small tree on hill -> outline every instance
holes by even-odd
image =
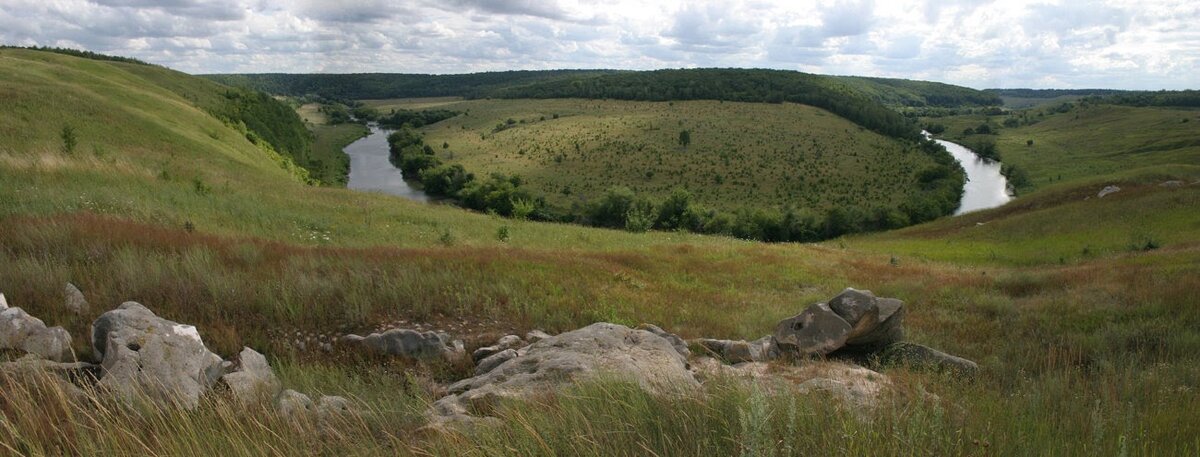
[[[65,124],[60,134],[63,143],[62,146],[63,152],[67,154],[72,154],[77,145],[77,139],[73,127]]]
[[[691,140],[690,130],[681,130],[678,139],[678,143],[686,150],[690,144]]]

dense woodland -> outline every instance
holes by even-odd
[[[274,94],[293,96],[315,95],[331,99],[354,100],[447,96],[480,97],[486,96],[498,88],[575,76],[605,73],[612,71],[578,70],[551,70],[547,71],[512,71],[446,75],[378,73],[346,74],[283,74],[279,73],[203,75],[207,78],[227,85],[246,87]]]
[[[26,49],[67,55],[94,60],[122,62],[144,65],[153,65],[144,61],[130,57],[102,54],[91,51],[57,47],[33,46],[26,47],[20,46],[0,45],[0,49]]]
[[[681,100],[714,100],[776,103],[789,102],[805,104],[825,109],[876,132],[892,137],[916,139],[920,134],[914,123],[900,114],[864,96],[854,93],[831,78],[791,71],[769,70],[714,69],[668,70],[622,73],[557,80],[498,90],[494,95],[503,98],[580,98],[658,101]]]

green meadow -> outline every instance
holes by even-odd
[[[809,244],[765,243],[673,232],[637,233],[512,219],[303,182],[289,157],[264,148],[200,108],[221,86],[166,69],[5,48],[0,56],[0,288],[10,304],[72,332],[75,350],[86,357],[91,316],[72,316],[61,303],[64,282],[76,283],[98,311],[135,299],[168,319],[196,325],[207,344],[225,358],[248,345],[266,354],[288,388],[351,397],[362,414],[330,423],[286,420],[267,405],[245,408],[217,395],[192,412],[116,402],[94,391],[77,398],[48,384],[0,373],[0,449],[16,455],[699,455],[1193,455],[1200,451],[1200,307],[1200,225],[1194,148],[1137,149],[1186,142],[1197,125],[1173,109],[1089,107],[1080,118],[1110,119],[1107,143],[1086,143],[1096,130],[1065,112],[997,135],[1001,156],[1026,169],[1035,186],[1007,206],[892,231]],[[443,433],[425,428],[424,410],[444,382],[463,377],[472,367],[437,364],[418,365],[362,355],[340,345],[331,353],[299,350],[290,336],[363,332],[400,321],[425,323],[462,334],[471,350],[502,335],[538,328],[557,333],[600,321],[657,324],[684,337],[758,338],[778,321],[851,285],[905,300],[907,337],[980,362],[980,374],[972,379],[902,368],[885,370],[896,391],[872,411],[850,410],[833,397],[764,391],[720,379],[702,393],[661,398],[619,382],[598,381],[526,401],[505,401],[496,408],[499,424]],[[712,206],[801,201],[830,206],[858,198],[887,201],[903,191],[923,156],[816,108],[790,104],[573,100],[453,100],[439,105],[468,113],[426,129],[427,145],[476,173],[515,172],[561,201],[614,182],[655,194],[683,184]],[[315,143],[327,158],[354,132],[325,135],[314,121]],[[694,135],[686,150],[675,142],[684,128]],[[1111,183],[1123,190],[1100,199],[1094,194]],[[71,126],[75,145],[67,149],[63,127]],[[799,188],[788,174],[807,176]]]

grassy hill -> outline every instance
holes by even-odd
[[[553,205],[565,208],[599,198],[611,187],[619,184],[658,201],[666,198],[676,187],[688,190],[699,203],[718,210],[804,208],[822,214],[831,207],[894,208],[920,194],[918,174],[937,163],[913,146],[866,130],[826,111],[798,104],[726,103],[710,101],[649,102],[566,99],[562,100],[481,100],[444,104],[438,108],[470,113],[424,128],[426,143],[434,146],[439,157],[478,173],[495,172],[520,175],[527,185]],[[690,143],[685,147],[679,143],[680,131],[689,131]]]
[[[762,442],[850,455],[1092,454],[1114,452],[1177,456],[1197,452],[1200,363],[1200,313],[1194,299],[1200,276],[1194,217],[1195,187],[1167,188],[1156,184],[1168,178],[1196,178],[1194,167],[1166,166],[1057,182],[1021,197],[1013,205],[893,232],[813,244],[768,244],[677,233],[637,234],[567,225],[515,221],[380,195],[306,185],[265,149],[164,84],[201,85],[188,75],[149,66],[141,75],[119,64],[30,51],[0,50],[0,205],[0,288],[10,304],[70,330],[84,356],[90,316],[74,316],[61,304],[63,282],[74,281],[98,311],[135,299],[167,318],[196,325],[207,343],[228,358],[246,344],[268,354],[287,387],[346,396],[365,406],[360,420],[310,425],[281,418],[264,406],[245,407],[216,399],[193,412],[75,404],[60,394],[22,387],[1,376],[2,447],[32,454],[297,454],[368,455],[735,454]],[[684,398],[657,398],[626,386],[600,383],[536,401],[501,403],[499,424],[454,434],[422,430],[424,409],[435,394],[427,385],[463,375],[464,367],[419,367],[337,351],[300,350],[294,339],[420,323],[469,337],[469,344],[535,327],[559,332],[600,320],[622,323],[653,322],[685,337],[758,338],[781,319],[850,285],[908,301],[907,336],[981,362],[982,371],[974,381],[901,368],[886,372],[902,393],[872,410],[848,410],[827,396],[797,396],[726,387]],[[1161,229],[1156,250],[1103,248],[1061,263],[1053,245],[1074,251],[1086,239],[1117,240],[1138,224]],[[1110,180],[1126,189],[1109,197],[1084,199]],[[71,153],[63,151],[63,124],[72,124],[78,142]]]

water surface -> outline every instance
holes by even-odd
[[[346,146],[343,150],[350,158],[350,168],[347,188],[358,190],[381,192],[423,202],[428,201],[429,197],[423,191],[413,188],[404,180],[400,170],[389,161],[389,152],[386,138],[390,131],[371,125],[369,135]]]

